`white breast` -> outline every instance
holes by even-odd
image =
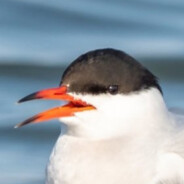
[[[47,171],[48,176],[47,181],[48,184],[90,184],[117,184],[122,183],[135,184],[146,184],[154,175],[155,156],[155,152],[148,149],[146,150],[143,144],[137,145],[136,147],[134,146],[136,142],[130,141],[128,137],[125,139],[118,138],[113,140],[96,141],[92,140],[91,141],[84,139],[79,138],[75,138],[68,136],[64,136],[59,138],[51,156]]]

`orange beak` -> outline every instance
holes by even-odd
[[[76,99],[72,96],[68,94],[67,93],[67,87],[65,86],[61,86],[57,88],[55,88],[47,89],[36,92],[29,95],[19,100],[18,103],[36,99],[53,99],[69,101],[69,103],[65,105],[60,107],[56,107],[38,114],[16,125],[15,128],[18,128],[22,126],[26,125],[30,123],[36,123],[49,120],[51,119],[64,117],[73,116],[75,112],[80,112],[88,110],[92,110],[96,108],[95,107],[79,99]]]

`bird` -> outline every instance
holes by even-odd
[[[160,87],[158,78],[139,62],[131,56],[120,50],[109,48],[104,48],[90,51],[80,56],[71,63],[66,69],[63,74],[59,87],[45,89],[31,94],[19,100],[18,103],[36,99],[42,99],[61,100],[65,101],[65,105],[54,108],[38,114],[16,125],[16,128],[32,123],[37,123],[46,121],[56,118],[67,126],[67,131],[60,135],[56,143],[50,156],[48,165],[46,169],[45,184],[184,184],[184,118],[169,111],[166,105],[161,87]]]

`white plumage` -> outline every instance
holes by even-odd
[[[150,89],[132,93],[127,95],[120,94],[114,95],[81,95],[71,94],[95,106],[97,110],[87,111],[77,113],[72,117],[63,118],[60,120],[68,125],[68,133],[60,136],[52,152],[47,169],[47,176],[46,183],[49,184],[184,184],[184,134],[182,122],[184,122],[182,117],[178,118],[168,111],[166,107],[162,96],[156,88],[150,88]]]

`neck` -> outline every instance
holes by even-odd
[[[80,137],[90,139],[110,139],[118,137],[132,137],[136,138],[141,137],[155,137],[155,133],[156,131],[156,136],[161,135],[168,130],[169,115],[162,96],[158,90],[154,88],[148,90],[142,91],[138,93],[134,93],[127,95],[114,95],[116,96],[101,95],[100,98],[95,96],[90,96],[88,95],[80,97],[91,104],[94,104],[97,110],[87,112],[76,113],[74,117],[66,118],[60,119],[65,122],[68,126],[68,130],[67,134],[71,136]]]

